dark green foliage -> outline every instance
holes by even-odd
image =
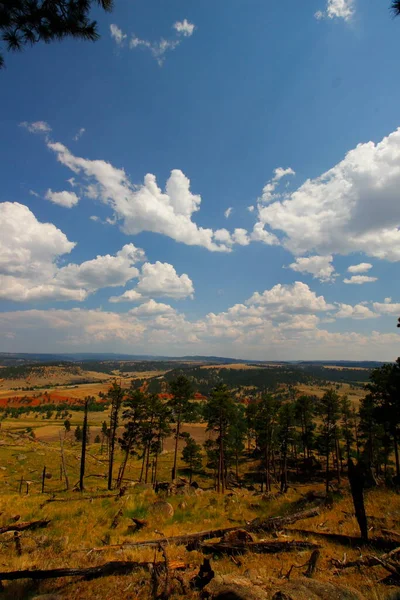
[[[64,425],[65,431],[68,433],[69,432],[71,428],[71,424],[69,419],[67,419],[64,421]]]
[[[201,469],[202,465],[202,455],[201,446],[195,442],[195,441],[188,433],[185,437],[185,446],[182,452],[182,458],[183,462],[187,464],[189,468],[190,474],[190,482],[192,481],[193,471]]]
[[[96,21],[90,19],[89,12],[93,4],[97,4],[107,11],[111,10],[113,4],[112,0],[66,0],[7,0],[0,3],[0,27],[1,37],[8,51],[20,51],[27,45],[32,45],[41,41],[48,43],[68,37],[80,38],[85,40],[96,41],[99,37]],[[0,55],[0,67],[3,66],[3,59]]]
[[[74,435],[77,442],[82,441],[82,438],[83,436],[81,427],[78,425],[75,430]]]
[[[305,395],[301,395],[296,399],[294,407],[295,417],[300,428],[300,441],[304,460],[310,458],[311,452],[314,447],[315,439],[315,425],[314,421],[317,399],[315,396]]]
[[[320,427],[320,435],[319,440],[320,446],[324,453],[326,458],[326,493],[329,494],[329,483],[330,479],[329,474],[329,458],[331,453],[335,450],[338,434],[338,423],[340,416],[340,397],[334,390],[328,390],[318,402],[317,409],[317,414],[320,416],[322,423]]]
[[[119,418],[120,412],[124,398],[124,390],[114,381],[106,396],[111,404],[109,435],[109,458],[108,481],[108,489],[111,490],[113,485],[113,471],[115,447],[117,434],[117,430],[119,423]]]
[[[173,481],[176,477],[177,469],[177,463],[178,445],[181,425],[183,421],[187,422],[193,419],[194,415],[194,403],[190,401],[193,394],[192,384],[189,379],[183,375],[179,375],[169,383],[169,390],[172,395],[172,399],[169,401],[168,406],[171,411],[172,418],[176,424],[174,458],[173,466],[171,476]]]
[[[227,469],[229,462],[229,448],[235,422],[238,418],[237,407],[230,391],[225,384],[220,384],[213,389],[206,405],[204,413],[207,423],[207,430],[213,432],[215,437],[215,441],[208,444],[208,454],[210,459],[215,458],[218,454],[218,463],[216,468],[217,476],[217,491],[224,493],[226,486]]]
[[[400,14],[400,0],[392,0],[391,7],[391,9],[395,17],[399,16]]]

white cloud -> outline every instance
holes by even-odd
[[[264,203],[268,203],[277,198],[281,196],[274,193],[280,181],[283,177],[291,175],[295,176],[295,172],[290,168],[285,169],[281,167],[279,167],[274,170],[274,175],[272,179],[264,186],[262,196],[260,200]]]
[[[167,296],[177,299],[183,299],[189,297],[193,298],[194,292],[193,283],[187,274],[178,275],[172,265],[168,263],[162,263],[158,261],[154,264],[146,263],[143,265],[136,290],[143,295]]]
[[[163,303],[158,303],[152,299],[149,299],[147,302],[141,305],[136,308],[129,310],[130,314],[145,316],[152,316],[160,314],[173,313],[177,312],[171,306]]]
[[[314,256],[297,258],[295,262],[289,265],[292,270],[303,273],[309,273],[313,275],[313,277],[318,279],[324,282],[332,280],[335,270],[332,264],[333,257],[332,255],[322,256]]]
[[[329,358],[358,359],[369,359],[392,360],[398,350],[398,333],[383,334],[376,331],[360,334],[350,331],[335,334],[320,327],[326,318],[320,319],[318,313],[325,315],[334,308],[322,296],[318,297],[304,284],[297,283],[292,286],[276,286],[252,297],[246,304],[237,304],[220,313],[209,313],[199,320],[191,321],[167,304],[159,303],[150,298],[139,306],[124,313],[96,310],[75,309],[69,310],[31,310],[0,313],[0,349],[6,351],[36,351],[40,338],[42,351],[49,351],[78,348],[93,351],[123,351],[136,353],[177,355],[182,353],[193,354],[208,354],[276,360]],[[339,303],[335,317],[356,319],[373,317],[364,303],[353,307]],[[391,304],[390,299],[386,299],[384,305]]]
[[[80,128],[73,138],[74,141],[78,141],[82,136],[85,133],[86,129],[84,128]]]
[[[72,170],[76,175],[80,174],[90,182],[92,197],[97,197],[112,208],[125,234],[132,235],[145,231],[163,234],[185,244],[203,246],[209,250],[230,252],[233,241],[229,238],[229,243],[220,243],[213,230],[199,227],[192,221],[192,215],[200,209],[201,197],[192,193],[190,189],[190,181],[180,170],[174,169],[167,181],[164,193],[157,185],[156,177],[152,174],[146,174],[143,185],[133,185],[123,169],[119,169],[102,160],[90,160],[74,156],[65,146],[59,143],[48,143],[48,147],[56,153],[58,161]],[[273,238],[273,234],[266,234]]]
[[[35,197],[39,198],[41,196],[38,193],[33,190],[30,189],[29,192],[29,194]]]
[[[55,261],[61,255],[70,253],[76,244],[68,240],[66,235],[51,223],[43,223],[38,221],[33,213],[24,205],[17,203],[5,202],[0,204],[0,273],[4,275],[14,275],[31,278],[50,277],[55,271]]]
[[[27,207],[17,203],[0,203],[0,228],[2,235],[0,241],[0,298],[16,301],[32,301],[48,299],[82,301],[90,294],[101,288],[123,286],[132,279],[139,277],[140,271],[133,265],[146,259],[144,251],[129,243],[114,255],[99,255],[94,259],[78,264],[71,263],[60,268],[57,263],[60,257],[71,252],[76,244],[68,240],[64,233],[49,223],[41,223]]]
[[[20,126],[26,128],[29,132],[34,133],[44,133],[46,134],[51,132],[52,130],[48,123],[44,121],[28,122],[25,121],[20,123]]]
[[[317,11],[314,16],[319,20],[325,18],[333,19],[336,18],[341,18],[349,22],[354,15],[355,11],[354,7],[355,1],[353,0],[327,0],[327,5],[325,11]]]
[[[108,254],[98,256],[94,259],[86,261],[80,264],[70,264],[59,269],[55,277],[55,282],[63,287],[70,288],[80,288],[85,290],[89,293],[105,287],[110,287],[123,286],[130,280],[139,276],[139,270],[132,265],[144,260],[144,253],[142,249],[137,248],[132,244],[127,244],[113,256]]]
[[[46,193],[45,198],[53,203],[63,207],[70,208],[77,205],[79,201],[79,197],[73,192],[65,191],[58,192],[54,192],[49,188]]]
[[[176,31],[186,37],[190,37],[193,33],[195,28],[195,25],[187,21],[185,18],[182,22],[178,21],[173,26]]]
[[[283,235],[282,244],[295,255],[315,252],[320,255],[362,252],[370,256],[393,261],[400,261],[400,213],[398,195],[400,184],[400,129],[376,144],[372,142],[360,144],[348,153],[343,160],[331,169],[315,179],[309,179],[296,190],[286,194],[265,206],[263,201],[258,203],[259,227],[282,231]]]
[[[229,218],[232,213],[233,209],[234,208],[230,207],[226,209],[224,213],[225,218]]]
[[[358,304],[353,306],[348,304],[340,303],[338,312],[334,313],[336,318],[366,319],[373,318],[377,317],[378,315],[372,311],[366,306],[362,304]]]
[[[233,242],[237,244],[242,246],[246,246],[249,245],[250,241],[247,230],[246,230],[242,228],[236,228],[233,233],[232,236]]]
[[[247,207],[247,209],[250,213],[254,212],[255,208],[253,205],[251,205]]]
[[[127,37],[127,35],[123,33],[121,29],[116,25],[111,23],[110,28],[111,36],[115,41],[118,45],[122,45],[124,41]]]
[[[347,271],[351,273],[362,273],[366,272],[372,268],[372,264],[368,263],[359,263],[361,264],[353,265],[348,267]]]
[[[355,284],[359,285],[370,282],[374,282],[378,279],[375,277],[360,275],[353,275],[352,277],[344,279],[343,282],[346,284]]]
[[[92,215],[88,218],[91,218],[89,219],[95,222],[99,222],[100,221],[100,217],[99,217],[95,215]]]
[[[184,37],[191,37],[195,28],[194,24],[188,22],[186,18],[180,22],[176,22],[173,26],[175,33],[175,39],[168,39],[162,38],[156,41],[151,41],[146,39],[142,39],[136,35],[132,35],[129,44],[129,49],[134,49],[141,48],[149,50],[153,57],[157,62],[160,67],[164,64],[166,56],[168,52],[176,49],[181,43]],[[110,27],[112,37],[119,46],[123,45],[125,40],[127,37],[120,28],[113,24]]]
[[[143,297],[140,293],[133,289],[129,290],[128,290],[121,295],[119,296],[112,296],[109,298],[109,302],[113,303],[126,302],[136,302],[140,301],[144,298]]]
[[[311,290],[307,284],[298,281],[291,285],[277,284],[271,289],[265,291],[261,294],[256,291],[246,303],[248,305],[259,305],[270,309],[277,313],[284,313],[291,312],[303,314],[328,311],[334,307],[327,303],[323,296],[318,296]]]
[[[373,307],[376,312],[382,315],[395,315],[400,316],[400,303],[392,303],[392,298],[385,298],[384,303],[380,303],[376,302],[373,303]]]

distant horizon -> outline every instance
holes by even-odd
[[[232,361],[238,363],[242,362],[271,363],[377,363],[382,364],[386,362],[394,362],[396,359],[392,361],[386,361],[370,359],[366,360],[344,359],[287,359],[283,360],[277,359],[258,359],[238,357],[239,358],[216,355],[201,355],[197,354],[189,355],[163,355],[141,354],[135,354],[112,352],[14,352],[0,351],[0,358],[6,356],[28,356],[71,357],[97,356],[102,357],[108,356],[113,357],[121,357],[134,360],[168,360],[199,359],[222,360],[226,362]]]

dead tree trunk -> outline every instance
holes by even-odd
[[[45,490],[45,486],[46,470],[46,466],[44,466],[42,474],[42,486],[41,491],[43,494]]]
[[[365,480],[360,463],[355,466],[351,458],[348,462],[348,474],[351,490],[355,512],[355,513],[360,530],[362,539],[366,542],[368,539],[368,529],[366,513],[365,509],[363,492]]]
[[[87,432],[88,410],[88,399],[85,400],[84,415],[83,427],[82,436],[81,461],[80,466],[80,475],[79,488],[82,493],[84,490],[84,485],[85,463],[86,454],[87,436]]]
[[[62,470],[64,474],[66,486],[66,489],[68,492],[69,488],[69,481],[66,469],[65,459],[64,452],[63,441],[61,431],[59,432],[60,440],[60,444],[61,460]]]

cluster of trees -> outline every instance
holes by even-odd
[[[400,408],[400,358],[396,363],[384,365],[372,371],[366,388],[367,393],[357,410],[346,396],[340,396],[335,388],[327,389],[321,398],[299,394],[293,385],[274,392],[255,393],[246,406],[238,400],[236,393],[223,383],[217,384],[203,403],[193,401],[194,392],[191,381],[182,374],[170,382],[167,397],[132,387],[126,390],[115,382],[108,391],[107,399],[111,406],[110,423],[103,422],[101,438],[97,437],[98,443],[106,441],[109,456],[108,475],[108,489],[121,485],[130,457],[141,460],[140,481],[156,483],[158,478],[159,457],[163,449],[164,440],[173,434],[175,439],[171,480],[176,479],[179,454],[179,440],[184,440],[185,444],[181,457],[189,470],[191,479],[193,473],[205,467],[211,471],[217,491],[224,492],[229,478],[239,479],[240,465],[247,460],[246,470],[253,469],[250,478],[261,483],[268,492],[273,483],[280,482],[281,491],[286,492],[288,485],[288,472],[298,477],[321,476],[323,472],[328,493],[332,477],[340,479],[350,460],[354,457],[370,473],[400,482],[399,450]],[[186,432],[182,432],[182,425],[189,422],[204,422],[209,435],[202,447]],[[79,438],[86,447],[88,436],[87,413],[93,399],[87,398],[85,402],[85,416],[83,428],[79,430]],[[122,450],[123,458],[116,473],[114,467],[117,447]]]

